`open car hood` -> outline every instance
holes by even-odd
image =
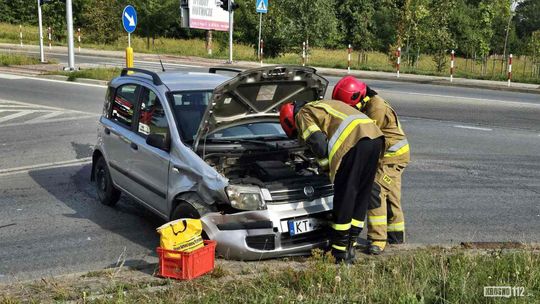
[[[295,101],[314,101],[324,98],[329,81],[317,74],[314,68],[298,66],[271,66],[247,70],[238,74],[238,75],[215,88],[212,98],[201,121],[194,143],[195,150],[200,140],[209,134],[227,128],[248,123],[263,122],[279,122],[279,107],[286,102]]]

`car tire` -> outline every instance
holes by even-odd
[[[182,202],[178,204],[174,210],[171,215],[171,220],[176,220],[182,218],[189,218],[200,219],[200,216],[198,211],[190,204],[186,202]]]
[[[103,204],[109,206],[114,206],[118,201],[121,195],[121,191],[115,188],[113,184],[107,164],[104,158],[100,157],[96,163],[94,174],[94,179],[96,183],[96,189],[99,201]]]

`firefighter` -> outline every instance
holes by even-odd
[[[287,135],[291,138],[299,137],[300,142],[308,146],[317,158],[319,165],[329,171],[330,180],[334,183],[333,222],[331,226],[331,251],[337,263],[344,262],[348,264],[354,262],[354,244],[364,226],[364,221],[369,203],[369,199],[379,159],[382,155],[384,140],[383,134],[371,119],[365,115],[338,101],[332,100],[321,100],[307,103],[303,102],[287,103],[280,108],[280,122]]]
[[[387,243],[394,244],[400,244],[404,242],[405,223],[401,203],[401,176],[410,159],[409,145],[396,113],[389,103],[382,98],[364,83],[351,76],[346,76],[337,83],[333,91],[332,98],[341,101],[358,109],[372,119],[385,135],[385,148],[384,156],[381,160],[378,167],[368,212],[368,239],[371,243],[367,250],[371,254],[377,255],[382,253]]]

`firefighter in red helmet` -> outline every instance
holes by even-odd
[[[354,259],[354,244],[364,226],[364,221],[367,211],[371,191],[378,163],[384,143],[384,135],[369,117],[338,101],[332,100],[321,100],[307,103],[303,102],[287,103],[280,108],[280,122],[287,135],[292,138],[298,137],[301,143],[305,143],[317,158],[320,166],[329,170],[329,176],[334,185],[333,216],[331,243],[331,251],[337,262],[353,263]]]
[[[368,214],[368,238],[371,242],[368,252],[372,254],[381,254],[387,243],[396,244],[403,243],[405,230],[404,217],[401,205],[401,176],[410,159],[409,144],[396,113],[390,105],[373,90],[364,83],[351,76],[346,76],[336,84],[333,91],[332,98],[343,102],[359,110],[375,121],[385,136],[385,143],[384,156],[379,163]]]

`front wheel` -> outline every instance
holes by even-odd
[[[120,197],[121,192],[117,189],[113,185],[109,170],[107,165],[103,157],[100,157],[96,163],[94,179],[96,183],[96,187],[98,198],[102,204],[109,206],[114,206],[118,201]]]

